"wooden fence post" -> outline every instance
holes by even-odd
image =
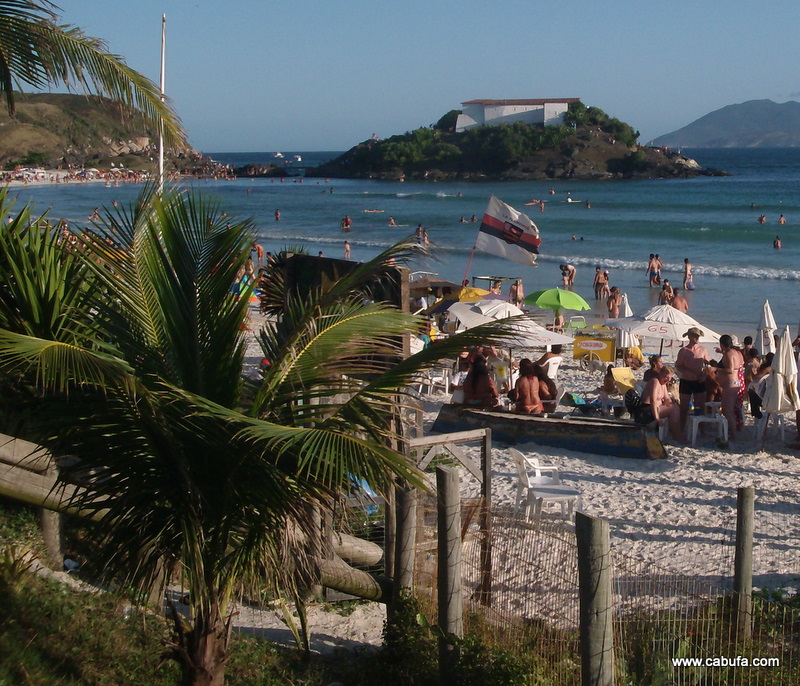
[[[449,642],[447,637],[453,635],[459,638],[463,636],[463,601],[461,587],[461,536],[460,487],[458,470],[452,468],[436,467],[437,493],[438,547],[438,624],[446,635],[439,639],[440,684],[452,684],[454,676],[453,666],[458,660],[458,647]]]
[[[480,557],[481,578],[478,593],[479,602],[488,607],[492,606],[492,523],[491,518],[492,504],[491,500],[492,488],[492,462],[491,458],[492,444],[491,430],[487,428],[482,444],[481,455],[482,480],[481,489],[481,508],[479,525],[481,546]]]
[[[580,605],[580,643],[583,686],[614,686],[613,616],[612,609],[612,568],[610,556],[610,529],[607,521],[593,518],[578,512],[575,519],[577,541]]]
[[[395,597],[399,598],[403,593],[410,590],[413,586],[414,569],[416,546],[416,529],[417,491],[414,487],[397,488],[396,495],[396,525],[397,529],[394,579],[396,592]]]
[[[736,596],[736,623],[737,639],[742,640],[750,640],[752,630],[752,586],[753,564],[754,512],[754,503],[755,493],[753,487],[740,487],[737,492],[737,522],[734,567],[734,589]]]

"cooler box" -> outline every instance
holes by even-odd
[[[594,353],[602,362],[614,363],[616,354],[616,336],[607,334],[582,332],[576,335],[573,347],[573,359],[580,359],[588,353]]]

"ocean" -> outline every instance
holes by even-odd
[[[658,253],[666,266],[662,273],[675,286],[682,286],[683,258],[691,259],[696,290],[685,293],[691,316],[719,333],[754,334],[764,300],[769,298],[778,326],[789,325],[794,336],[800,320],[800,149],[686,149],[702,166],[723,169],[732,176],[597,182],[565,181],[539,182],[410,182],[303,178],[202,181],[195,184],[217,196],[230,215],[254,218],[265,250],[304,246],[310,253],[342,258],[344,240],[349,241],[353,260],[366,260],[423,224],[435,249],[435,259],[411,266],[414,271],[435,273],[454,282],[477,275],[523,277],[525,292],[560,285],[559,263],[569,262],[577,267],[576,290],[591,303],[598,314],[605,311],[604,304],[594,302],[592,284],[596,264],[610,271],[610,283],[623,289],[637,315],[657,302],[657,289],[649,289],[646,269],[649,253]],[[465,272],[479,224],[460,221],[476,216],[479,220],[492,193],[521,212],[527,210],[540,229],[542,244],[537,267],[526,267],[478,252]],[[108,189],[98,184],[12,188],[12,194],[57,218],[84,225],[93,208],[132,198],[139,189],[134,185]],[[255,153],[208,153],[215,160],[236,165],[279,161],[272,152]],[[291,166],[314,165],[340,154],[333,151],[282,151]],[[353,221],[351,233],[342,233],[339,221],[348,214]],[[545,199],[545,211],[524,205],[534,199]],[[782,250],[772,248],[776,234],[781,236]],[[760,214],[767,216],[764,225],[757,222]],[[787,224],[777,224],[782,213]],[[391,216],[398,226],[387,225]]]

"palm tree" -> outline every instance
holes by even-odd
[[[157,128],[162,124],[165,141],[168,145],[186,144],[185,134],[177,117],[168,104],[162,101],[160,88],[150,80],[128,66],[120,56],[110,54],[101,40],[87,36],[78,28],[57,24],[56,6],[47,0],[0,0],[0,91],[4,92],[9,113],[13,115],[15,110],[15,91],[23,84],[39,89],[54,83],[80,87],[107,97],[135,111],[147,125]]]
[[[80,479],[85,487],[70,504],[95,518],[93,567],[103,580],[147,591],[159,578],[179,573],[191,596],[192,621],[176,618],[173,655],[182,664],[185,684],[223,684],[233,598],[250,584],[277,596],[320,581],[319,552],[310,511],[330,509],[336,498],[362,479],[385,494],[396,477],[419,484],[415,469],[389,443],[401,433],[395,420],[408,396],[405,390],[414,373],[466,344],[499,338],[483,327],[402,361],[402,335],[420,321],[375,298],[375,291],[362,285],[388,278],[386,262],[410,256],[416,247],[402,244],[335,281],[327,291],[289,292],[281,316],[258,335],[265,353],[273,362],[262,384],[246,385],[241,376],[247,303],[229,290],[253,243],[252,224],[227,218],[214,201],[197,194],[169,189],[161,197],[149,189],[131,207],[112,210],[102,220],[104,231],[87,231],[64,243],[26,208],[14,230],[0,234],[5,262],[0,264],[0,390],[26,418],[18,433],[46,445],[55,454],[77,456],[77,470],[62,469],[63,481]],[[0,194],[0,217],[8,211]]]

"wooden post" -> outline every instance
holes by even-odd
[[[752,584],[753,562],[754,514],[754,501],[755,495],[753,487],[740,487],[737,492],[737,523],[734,566],[734,588],[736,600],[736,621],[737,639],[742,640],[750,640],[752,630]]]
[[[403,593],[411,590],[413,586],[414,569],[416,546],[416,521],[417,493],[415,488],[397,488],[396,495],[396,524],[397,528],[395,566],[394,578],[396,587],[396,597],[400,597]]]
[[[51,569],[55,571],[63,571],[63,566],[64,558],[61,543],[61,514],[46,508],[41,508],[39,512],[40,523],[47,556],[46,564]],[[57,475],[56,470],[51,461],[47,468],[42,474],[46,477],[56,479]]]
[[[614,686],[614,665],[612,599],[612,569],[610,557],[610,530],[608,522],[590,517],[580,512],[576,514],[576,535],[577,539],[580,606],[580,642],[583,686]]]
[[[489,608],[492,604],[492,526],[491,521],[492,503],[491,499],[492,489],[492,466],[491,453],[492,447],[491,430],[487,428],[482,444],[481,457],[482,480],[481,487],[481,509],[479,522],[481,547],[480,556],[481,579],[478,591],[478,601]]]
[[[454,671],[453,667],[458,658],[458,647],[449,642],[448,637],[453,635],[459,638],[463,636],[463,601],[461,587],[461,524],[459,472],[454,468],[436,467],[437,493],[438,547],[438,623],[445,635],[439,639],[440,684],[453,684]]]

